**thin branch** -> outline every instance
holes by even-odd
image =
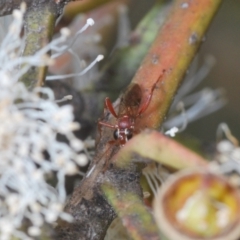
[[[55,23],[56,17],[57,17],[56,12],[49,4],[44,4],[37,6],[33,5],[28,8],[25,17],[25,27],[26,41],[23,56],[29,56],[33,55],[38,51],[48,44],[51,40],[53,35],[53,31]],[[32,67],[21,77],[21,81],[22,81],[30,88],[37,86],[41,86],[44,84],[47,68],[47,66],[43,66],[41,67]]]
[[[51,40],[54,32],[55,23],[58,16],[62,13],[64,5],[70,1],[46,1],[40,2],[37,0],[32,1],[30,5],[28,2],[25,18],[25,28],[26,42],[24,51],[22,56],[29,56],[34,55],[38,51],[48,44]],[[41,67],[33,67],[24,74],[21,79],[30,89],[36,86],[40,86],[44,85],[47,70],[47,66],[43,66]]]

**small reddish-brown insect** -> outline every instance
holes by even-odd
[[[128,140],[132,138],[133,135],[140,131],[134,128],[136,120],[141,114],[145,112],[148,107],[152,97],[153,91],[158,81],[152,87],[148,96],[144,103],[142,103],[142,90],[138,84],[134,84],[125,96],[121,99],[119,109],[119,113],[117,114],[114,109],[114,108],[108,96],[105,100],[105,108],[108,109],[111,114],[117,119],[117,123],[115,125],[105,122],[99,121],[98,124],[109,128],[115,129],[113,133],[114,138],[116,143],[122,146],[124,146]]]

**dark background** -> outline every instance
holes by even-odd
[[[225,107],[217,112],[189,125],[188,132],[189,132],[204,140],[215,140],[216,130],[219,123],[223,122],[227,123],[233,134],[240,140],[240,128],[239,126],[240,114],[240,71],[240,16],[239,12],[240,6],[240,1],[230,0],[225,0],[221,7],[208,31],[206,41],[202,46],[200,50],[201,55],[211,54],[216,58],[216,63],[211,72],[202,85],[206,85],[214,88],[221,87],[225,89],[228,102]]]

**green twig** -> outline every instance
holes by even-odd
[[[48,3],[43,5],[36,6],[34,5],[27,9],[25,17],[25,23],[26,43],[23,55],[26,56],[34,55],[38,51],[48,44],[51,40],[53,35],[54,26],[56,18],[56,15],[52,7],[50,7]],[[40,67],[32,67],[22,76],[21,81],[24,82],[27,87],[32,88],[36,86],[41,86],[44,84],[47,68],[47,66]]]
[[[133,77],[141,62],[158,33],[159,29],[163,23],[166,16],[167,10],[169,8],[169,4],[165,6],[160,2],[157,2],[141,21],[134,31],[131,35],[129,45],[117,50],[106,65],[104,66],[103,71],[104,73],[99,82],[97,88],[109,90],[109,97],[115,93],[115,95],[119,93],[119,89],[120,90],[127,86]]]

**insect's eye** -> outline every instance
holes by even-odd
[[[125,134],[127,138],[127,140],[130,140],[132,138],[133,134],[132,135],[132,130],[128,129],[125,129]]]
[[[119,139],[119,130],[118,129],[114,130],[113,135],[113,136],[115,140]]]

